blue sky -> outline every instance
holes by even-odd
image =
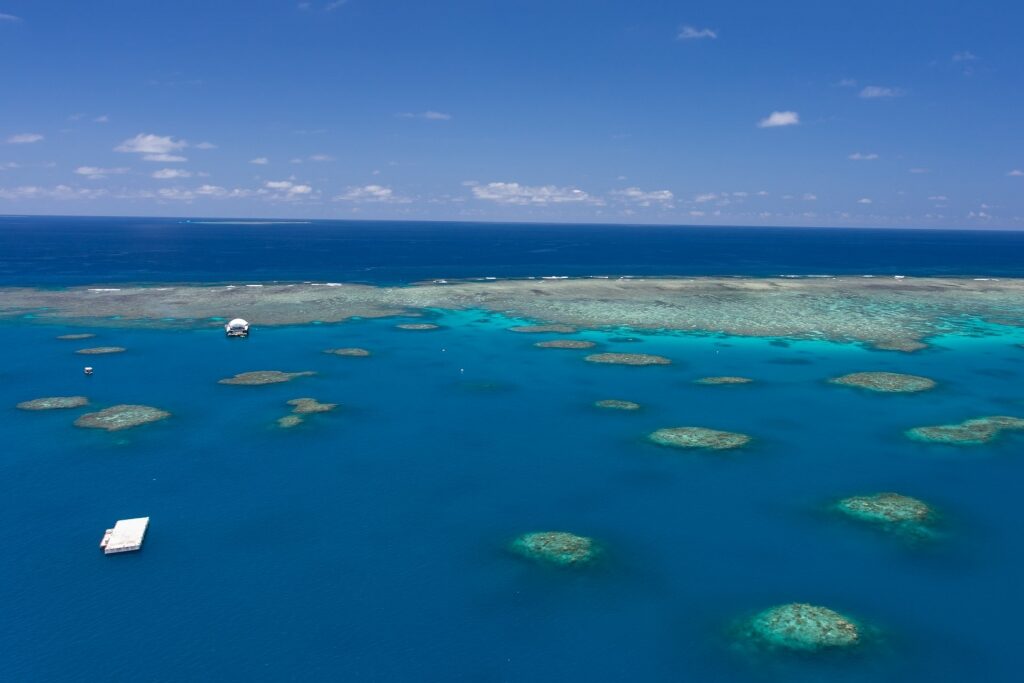
[[[710,2],[554,0],[417,2],[389,0],[130,3],[110,0],[86,3],[0,0],[0,213],[532,221],[912,227],[1024,227],[1024,6],[1016,2]]]

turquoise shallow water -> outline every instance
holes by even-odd
[[[587,364],[583,352],[535,349],[532,342],[558,335],[521,335],[504,329],[522,322],[473,311],[437,314],[438,332],[400,332],[392,319],[257,330],[248,340],[230,341],[215,331],[101,329],[86,342],[57,341],[69,328],[14,322],[0,328],[5,359],[0,371],[2,467],[0,659],[9,680],[402,680],[999,681],[1016,679],[1024,538],[1019,529],[1024,436],[966,449],[911,442],[902,430],[990,414],[1024,415],[1024,334],[992,328],[999,336],[937,339],[936,349],[913,355],[869,351],[850,345],[618,331],[581,333],[604,350],[666,354],[676,362],[668,367],[630,368]],[[771,605],[794,600],[826,604],[878,627],[869,642],[853,656],[793,657],[747,651],[732,640],[735,620]],[[836,497],[891,490],[922,498],[942,512],[942,538],[913,545],[835,518],[824,509]],[[82,410],[30,413],[13,408],[22,399],[82,393],[97,407],[133,401],[170,410],[171,420],[115,434],[76,429],[71,423]],[[507,542],[522,531],[563,529],[594,537],[606,548],[604,562],[581,572],[532,565],[506,551]],[[650,445],[643,436],[658,427],[696,424],[754,435],[751,447],[726,454],[674,452]],[[928,394],[888,397],[827,385],[827,377],[859,370],[890,370],[932,376],[941,386]],[[141,515],[153,520],[142,552],[105,558],[95,545],[115,519]],[[292,430],[275,427],[288,399],[306,396],[343,405]],[[319,373],[287,384],[259,387],[219,386],[218,378],[261,368]],[[698,376],[736,374],[756,379],[748,386],[697,386]],[[617,397],[644,404],[638,413],[597,411],[591,402]],[[72,351],[94,345],[124,345],[125,354],[85,358]],[[320,352],[338,346],[366,346],[372,358],[337,358]]]

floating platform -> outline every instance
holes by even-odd
[[[140,549],[149,523],[149,517],[118,520],[112,529],[107,529],[100,543],[100,547],[107,555],[125,552],[136,551]]]

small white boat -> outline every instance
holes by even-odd
[[[237,318],[232,320],[225,325],[225,332],[228,337],[248,337],[250,325],[245,319]]]
[[[84,369],[84,374],[88,376],[93,374],[93,367],[87,365]]]

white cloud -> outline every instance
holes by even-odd
[[[622,190],[618,190],[611,192],[612,196],[622,201],[632,202],[644,207],[648,207],[656,204],[671,208],[674,197],[673,193],[668,190],[645,191],[635,187],[630,187]]]
[[[857,86],[857,80],[849,78],[844,78],[839,81],[835,84],[838,87],[842,87],[851,88]]]
[[[698,28],[689,25],[685,25],[680,27],[677,37],[678,40],[689,40],[712,39],[717,39],[718,35],[716,30],[705,28]]]
[[[156,171],[152,175],[153,178],[163,180],[185,178],[192,177],[192,173],[186,170],[166,168]]]
[[[693,201],[697,203],[703,203],[715,200],[719,197],[717,193],[705,193],[695,196]]]
[[[21,18],[14,15],[4,13],[0,13],[0,22],[20,22]]]
[[[930,196],[929,195],[928,200],[933,201],[948,201],[948,197],[943,195],[933,195],[935,196]]]
[[[978,60],[978,57],[969,51],[965,50],[954,53],[951,59],[954,62],[963,62],[974,61]]]
[[[97,198],[107,194],[106,190],[98,189],[74,188],[66,185],[58,185],[51,188],[36,186],[22,186],[14,188],[0,188],[0,199],[16,200],[25,199],[41,199],[66,201]]]
[[[864,161],[875,160],[879,159],[879,155],[875,153],[867,153],[856,152],[847,156],[851,160],[860,161]]]
[[[364,186],[347,188],[345,192],[335,197],[334,201],[346,201],[362,203],[409,203],[411,200],[407,198],[395,195],[391,188],[374,184]]]
[[[108,115],[101,115],[95,118],[94,117],[93,122],[98,123],[107,123],[111,120],[110,119]]]
[[[900,97],[905,94],[901,88],[877,86],[865,86],[859,93],[859,97],[867,99],[888,98]]]
[[[804,193],[801,198],[805,201],[816,201],[818,197],[815,194],[811,193]]]
[[[90,179],[101,179],[110,175],[123,174],[128,173],[129,169],[124,167],[110,168],[105,168],[86,166],[80,166],[74,170],[74,174],[82,175]]]
[[[485,185],[476,185],[472,186],[473,195],[478,199],[504,204],[525,205],[543,205],[580,202],[585,203],[602,203],[580,189],[571,187],[558,187],[553,185],[537,186],[528,186],[517,183],[492,182]]]
[[[704,211],[696,210],[691,210],[690,212],[689,210],[689,215],[697,217],[704,216],[706,215]]]
[[[1024,176],[1024,172],[1020,169],[1013,169],[1007,173],[1008,176],[1017,177]]]
[[[281,181],[265,181],[264,186],[265,190],[270,190],[274,192],[268,198],[275,199],[294,200],[313,195],[313,188],[309,185],[296,183],[290,180],[283,180]]]
[[[861,198],[857,200],[857,203],[862,204],[868,205],[873,203],[873,200],[869,198]]]
[[[43,134],[34,133],[24,133],[12,135],[5,140],[9,144],[29,144],[44,140]]]
[[[187,158],[179,155],[163,154],[148,154],[141,157],[146,161],[170,163],[181,162],[187,161]]]
[[[204,150],[217,149],[217,145],[206,141],[194,145],[195,148]]]
[[[797,125],[800,123],[799,114],[794,111],[773,111],[769,116],[759,121],[757,125],[760,128],[767,128]]]
[[[453,118],[452,114],[429,110],[417,113],[408,112],[399,114],[399,118],[411,118],[435,121],[447,121]]]
[[[266,157],[258,157],[250,160],[249,163],[256,165],[266,165],[269,163],[269,159]]]
[[[334,157],[327,154],[320,153],[309,156],[309,160],[315,162],[326,162],[335,161]]]
[[[150,154],[165,154],[182,149],[187,146],[186,140],[174,140],[171,136],[160,136],[152,134],[140,134],[124,141],[114,149],[119,152]]]

